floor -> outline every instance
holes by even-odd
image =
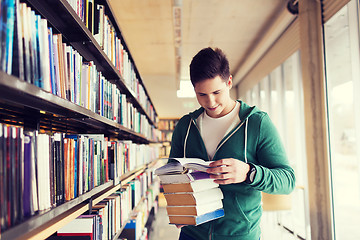
[[[148,234],[149,239],[147,240],[177,240],[179,235],[180,231],[178,228],[173,225],[169,224],[169,221],[166,210],[166,201],[162,193],[161,192],[158,199],[158,203],[159,207],[155,216]]]
[[[169,222],[166,211],[166,207],[160,206],[153,222],[151,226],[151,228],[148,234],[149,238],[149,240],[178,240],[178,235],[179,237],[180,230],[173,225],[170,225]]]

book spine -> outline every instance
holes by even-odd
[[[78,184],[79,176],[78,178],[79,173],[78,169],[79,165],[78,154],[79,156],[78,145],[79,140],[77,138],[74,143],[74,198],[78,197]]]
[[[31,29],[30,33],[31,37],[30,40],[31,60],[32,70],[33,76],[32,74],[33,84],[36,86],[42,88],[42,82],[40,78],[38,53],[39,55],[38,46],[38,32],[39,30],[38,19],[34,11],[30,9],[29,10],[29,15],[31,23]]]
[[[12,74],[13,51],[14,30],[15,20],[15,0],[6,0],[6,2],[8,2],[3,4],[7,4],[7,12],[6,31],[6,50],[5,55],[6,53],[6,59],[4,71],[8,73],[8,74]],[[5,11],[3,14],[5,15]]]
[[[0,231],[5,230],[6,224],[6,182],[7,184],[6,177],[6,160],[5,162],[6,156],[6,145],[5,131],[4,127],[0,122],[0,160],[1,158],[0,165]]]
[[[56,195],[55,191],[56,189],[55,185],[56,179],[55,174],[56,168],[55,170],[55,165],[54,158],[55,160],[54,153],[54,138],[55,137],[51,136],[49,141],[50,145],[49,163],[50,181],[50,199],[51,207],[57,206],[56,205]]]

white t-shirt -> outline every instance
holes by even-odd
[[[239,113],[240,107],[240,103],[236,101],[236,104],[233,110],[224,116],[217,118],[213,118],[207,115],[206,110],[201,114],[197,120],[197,123],[200,129],[200,132],[204,142],[210,160],[212,160],[215,154],[218,145],[225,135],[233,129],[236,125],[240,123]]]

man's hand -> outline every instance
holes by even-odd
[[[240,183],[246,180],[246,176],[250,168],[250,166],[246,163],[236,159],[230,158],[225,158],[227,159],[223,159],[216,161],[213,162],[208,166],[212,167],[206,171],[211,174],[211,178],[216,179],[213,181],[219,184],[225,184]]]

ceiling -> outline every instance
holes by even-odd
[[[176,94],[179,84],[179,80],[189,80],[188,68],[192,58],[199,50],[208,46],[221,48],[228,57],[230,64],[230,70],[234,77],[234,84],[238,82],[243,74],[241,70],[245,69],[246,61],[252,57],[255,63],[260,56],[254,57],[253,51],[265,40],[271,38],[267,33],[286,6],[287,0],[109,0],[111,6],[120,29],[151,99],[160,118],[177,118],[193,110],[198,106],[196,98],[177,98]],[[181,40],[175,37],[180,35],[176,30],[177,26],[174,19],[173,6],[179,6],[181,10]],[[176,59],[180,60],[179,71],[176,70]]]

